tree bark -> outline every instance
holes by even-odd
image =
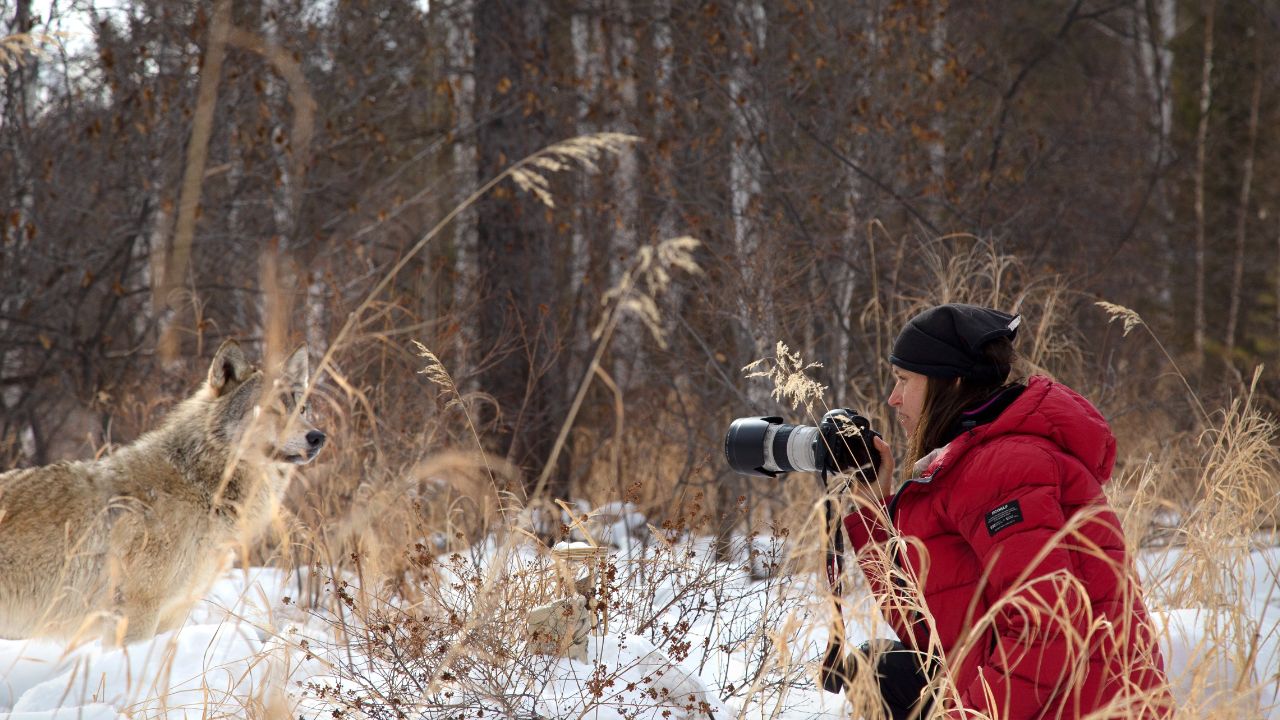
[[[185,280],[194,237],[219,85],[228,36],[231,29],[231,0],[220,0],[214,8],[210,27],[208,45],[201,70],[197,101],[192,123],[171,250],[166,257],[157,301],[168,308],[161,315],[162,327],[158,347],[161,358],[166,362],[177,358],[179,348],[178,317],[182,303],[176,297],[176,292]]]
[[[1199,117],[1196,140],[1196,163],[1194,208],[1196,227],[1194,259],[1195,286],[1193,344],[1197,369],[1202,368],[1205,360],[1206,344],[1205,280],[1206,268],[1205,178],[1209,115],[1212,99],[1212,75],[1213,63],[1215,0],[1208,0],[1205,12],[1202,69],[1199,108]]]
[[[31,68],[20,64],[4,76],[3,104],[0,108],[0,154],[8,154],[12,159],[6,171],[13,194],[7,199],[14,213],[13,220],[2,218],[8,227],[0,228],[0,240],[6,248],[12,240],[12,252],[22,253],[31,239],[27,228],[33,214],[34,198],[28,139],[31,85]],[[19,273],[10,274],[9,268],[12,264],[0,253],[0,276],[13,291],[0,298],[0,350],[0,380],[5,380],[0,397],[0,406],[5,412],[4,422],[0,426],[0,440],[8,440],[14,435],[21,435],[23,442],[17,444],[21,456],[28,461],[37,460],[36,445],[25,441],[34,437],[34,430],[21,418],[13,418],[15,427],[10,426],[10,409],[18,407],[32,390],[7,380],[23,372],[23,351],[13,340],[9,319],[29,293],[28,280]],[[17,0],[14,16],[7,30],[13,34],[27,33],[32,29],[31,0]]]
[[[480,345],[491,357],[481,376],[481,389],[496,399],[501,415],[496,417],[499,443],[508,460],[527,471],[527,477],[536,478],[546,461],[565,416],[568,379],[561,354],[564,337],[555,269],[564,262],[543,205],[506,183],[485,196],[477,205],[476,228],[482,302],[479,311]],[[540,5],[516,0],[478,0],[474,16],[478,177],[481,183],[553,141],[555,84],[550,75],[556,68],[550,58],[553,29]],[[547,486],[550,497],[567,497],[570,452],[563,452]]]
[[[445,44],[445,73],[453,115],[453,141],[448,162],[450,175],[456,180],[444,194],[445,202],[440,209],[442,217],[472,194],[485,178],[481,178],[478,163],[477,137],[474,131],[477,96],[475,74],[466,70],[474,67],[476,48],[472,38],[475,15],[475,0],[459,0],[456,13],[443,13]],[[476,209],[473,205],[459,214],[447,238],[453,271],[447,301],[455,308],[478,307],[477,286],[480,273],[476,234]],[[474,323],[463,323],[454,337],[452,354],[462,366],[476,366],[480,360],[474,355],[479,345],[479,331]],[[468,393],[480,390],[477,377],[468,373],[462,380],[461,390]]]
[[[1172,0],[1147,0],[1137,11],[1135,35],[1138,39],[1138,55],[1148,94],[1147,100],[1150,104],[1150,122],[1156,133],[1150,151],[1151,172],[1162,176],[1169,153],[1170,136],[1173,125],[1173,94],[1170,82],[1174,55],[1167,45],[1176,31],[1176,3]],[[1169,231],[1174,225],[1173,205],[1169,198],[1169,184],[1160,178],[1154,192],[1153,203],[1156,219],[1154,231],[1159,273],[1156,283],[1156,297],[1161,308],[1172,308],[1174,304],[1174,282],[1173,269],[1177,262],[1175,249]]]
[[[1254,80],[1252,89],[1246,151],[1243,163],[1239,201],[1237,210],[1236,239],[1230,299],[1225,342],[1225,355],[1227,363],[1231,363],[1235,348],[1239,323],[1250,198],[1253,178],[1261,94],[1262,62],[1260,31],[1254,30]]]

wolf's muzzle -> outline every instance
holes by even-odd
[[[307,444],[307,448],[306,452],[308,460],[313,459],[324,445],[326,441],[326,436],[323,432],[316,430],[312,430],[307,433],[305,437]]]

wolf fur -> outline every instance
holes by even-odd
[[[183,624],[191,602],[205,592],[221,570],[230,547],[253,540],[269,526],[293,467],[316,458],[326,436],[309,423],[301,403],[309,377],[306,347],[296,350],[277,373],[267,374],[251,366],[237,342],[229,339],[216,351],[203,386],[169,413],[160,427],[100,460],[68,462],[0,474],[0,637],[102,638],[107,643],[139,641]]]

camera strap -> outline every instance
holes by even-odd
[[[828,471],[824,468],[821,475],[825,494],[825,512],[828,537],[828,548],[826,569],[829,585],[838,603],[843,595],[842,575],[844,559],[844,544],[838,502],[838,497],[831,495],[829,486],[827,481]]]
[[[844,544],[837,496],[832,496],[828,482],[828,469],[824,466],[821,473],[821,480],[823,485],[828,549],[825,565],[829,586],[833,595],[835,615],[830,632],[827,652],[823,659],[820,674],[821,685],[826,692],[840,693],[849,681],[844,649],[845,630],[843,616],[843,588],[842,575],[844,559]]]

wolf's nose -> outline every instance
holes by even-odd
[[[309,448],[313,451],[320,449],[325,444],[326,436],[323,432],[316,430],[312,430],[307,433],[305,438]]]

